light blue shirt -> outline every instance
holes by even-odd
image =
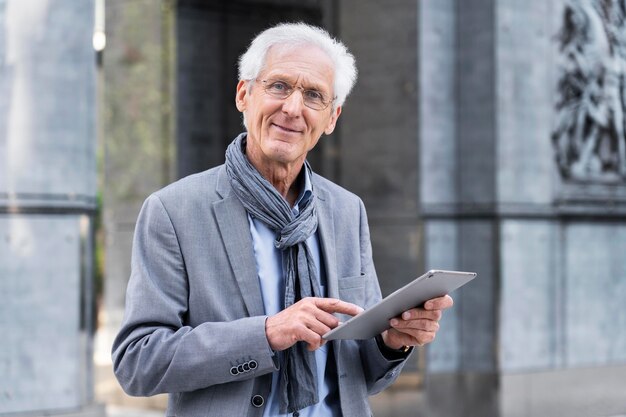
[[[274,315],[284,309],[284,278],[282,270],[282,258],[281,251],[274,246],[276,235],[266,224],[248,215],[255,257],[265,310],[265,314],[269,316]],[[315,351],[315,356],[317,369],[318,391],[319,402],[299,411],[299,417],[330,416],[341,416],[338,393],[336,372],[332,371],[332,366],[327,367],[328,345],[325,345]],[[326,298],[326,277],[320,254],[321,254],[317,232],[307,239],[306,243],[310,250],[316,266],[322,296]],[[280,414],[277,394],[280,372],[273,372],[271,391],[264,412],[264,417],[286,417],[290,414]],[[313,197],[311,183],[308,173],[305,169],[305,184],[304,188],[292,209],[294,216],[298,214],[300,205]]]

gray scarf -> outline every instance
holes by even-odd
[[[275,246],[282,251],[282,267],[285,280],[285,288],[284,309],[305,297],[321,297],[315,263],[306,242],[307,238],[316,232],[318,223],[314,195],[301,207],[298,215],[294,216],[288,203],[277,191],[251,164],[245,155],[246,134],[242,133],[228,147],[226,151],[226,169],[232,188],[250,216],[263,222],[276,232]],[[279,404],[281,413],[291,413],[319,402],[318,396],[315,355],[306,349],[306,343],[298,342],[280,355],[280,381]],[[304,167],[310,174],[311,169],[307,161]]]

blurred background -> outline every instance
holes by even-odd
[[[487,417],[574,416],[626,416],[626,7],[626,0],[125,0],[0,0],[0,416],[163,416],[166,397],[130,398],[121,391],[111,372],[110,346],[122,319],[134,224],[141,204],[150,193],[179,178],[223,163],[225,147],[243,128],[234,103],[238,58],[256,33],[281,21],[303,21],[322,26],[345,42],[356,58],[360,77],[345,106],[334,135],[323,138],[309,159],[317,172],[362,196],[368,210],[375,259],[383,293],[387,294],[430,268],[477,271],[479,278],[454,294],[455,307],[446,313],[436,342],[414,354],[395,386],[370,400],[376,416]]]

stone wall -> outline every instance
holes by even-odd
[[[90,1],[36,0],[0,0],[0,334],[3,342],[0,351],[0,415],[53,415],[69,412],[73,416],[102,416],[102,410],[93,405],[92,336],[93,274],[93,216],[96,208],[95,105],[95,56],[92,46],[94,6]]]
[[[557,42],[566,4],[586,2],[495,1],[421,2],[419,7],[420,39],[421,189],[420,209],[425,226],[425,259],[427,268],[455,268],[477,271],[480,278],[455,294],[456,307],[443,318],[441,335],[428,349],[427,388],[431,416],[457,415],[461,412],[489,416],[578,415],[595,416],[624,413],[625,394],[609,389],[606,381],[626,373],[626,360],[621,349],[626,338],[619,330],[626,313],[620,297],[626,287],[626,265],[621,254],[626,246],[626,209],[623,196],[625,181],[572,180],[559,175],[552,135],[558,121],[556,109],[561,52]],[[461,399],[454,403],[446,400],[451,394]]]

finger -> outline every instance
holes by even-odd
[[[295,308],[300,312],[302,318],[311,318],[313,317],[330,328],[336,328],[339,324],[339,319],[330,313],[319,307],[318,304],[323,304],[324,299],[311,297],[301,299],[298,303],[294,304]],[[341,300],[329,299],[335,301],[339,301]]]
[[[386,338],[383,334],[383,339],[385,343],[395,349],[398,349],[403,346],[409,346],[414,344],[415,340],[410,336],[395,329],[391,328],[386,331]]]
[[[419,330],[409,329],[402,329],[402,330],[391,328],[393,329],[389,329],[389,336],[394,342],[402,345],[415,346],[422,346],[433,341],[436,336],[436,332],[432,332]]]
[[[433,332],[439,331],[440,324],[436,321],[425,319],[407,320],[391,319],[390,324],[393,328],[398,329],[402,331],[405,329]]]
[[[311,318],[304,323],[306,327],[314,332],[319,336],[323,335],[330,331],[332,328],[336,327],[337,319],[331,316],[332,317],[332,321],[331,325],[327,325],[322,321],[315,317],[309,317]]]
[[[325,345],[328,342],[320,337],[319,339],[319,343],[315,344],[316,345],[309,344],[308,343],[307,350],[312,351],[314,351]]]
[[[298,305],[293,305],[273,316],[267,317],[265,328],[267,338],[271,348],[274,350],[283,350],[291,346],[298,341],[304,341],[311,344],[314,348],[320,343],[321,335],[327,332],[331,329],[315,317],[316,313],[329,314],[320,310],[312,304],[301,303]],[[332,320],[336,320],[333,316]]]
[[[315,303],[317,307],[329,313],[339,313],[354,316],[362,312],[364,309],[354,304],[343,301],[338,299],[330,298],[315,298]]]
[[[402,313],[401,319],[406,320],[425,319],[437,321],[441,320],[442,314],[442,310],[426,310],[422,308],[413,308],[415,309],[408,310]]]
[[[298,340],[304,342],[308,345],[307,349],[311,351],[318,349],[322,345],[324,341],[318,333],[313,330],[309,328],[305,327],[305,329],[301,330],[298,335]]]
[[[442,310],[447,309],[453,306],[453,299],[448,295],[443,296],[429,300],[424,304],[424,309],[429,310]]]
[[[322,310],[317,310],[314,315],[317,320],[324,325],[330,330],[336,327],[340,324],[340,320],[336,317],[333,315]]]
[[[418,340],[417,335],[415,335],[397,330],[392,328],[388,330],[388,338],[389,342],[395,345],[400,346],[421,346],[424,344]]]

